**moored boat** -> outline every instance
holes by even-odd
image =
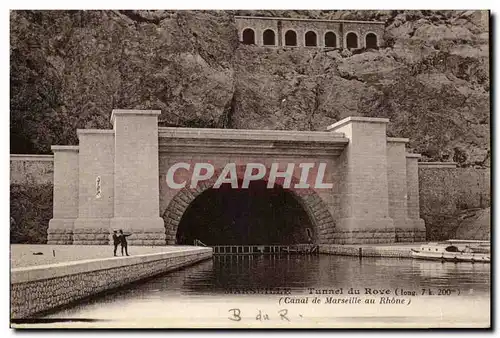
[[[490,255],[489,244],[484,243],[480,243],[480,241],[471,241],[449,240],[450,241],[438,242],[432,242],[421,245],[421,247],[417,249],[411,249],[413,258],[419,259],[436,260],[458,262],[477,262],[490,263]]]

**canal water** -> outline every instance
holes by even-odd
[[[389,258],[365,258],[325,255],[313,256],[287,255],[263,256],[217,256],[210,260],[133,285],[78,304],[49,315],[45,319],[64,319],[63,326],[150,327],[378,327],[487,327],[490,321],[490,264],[448,263]]]

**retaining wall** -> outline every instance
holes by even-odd
[[[32,155],[10,154],[10,184],[53,184],[54,164],[53,159],[53,155]]]
[[[395,245],[391,246],[371,246],[365,245],[361,246],[349,245],[319,245],[319,252],[325,254],[337,255],[346,256],[369,257],[382,257],[405,258],[411,258],[411,248],[416,248],[420,247],[420,244],[413,245],[407,245],[399,246]]]
[[[212,248],[189,248],[172,252],[148,254],[128,257],[116,257],[105,259],[97,259],[62,263],[32,267],[19,268],[11,270],[11,319],[19,319],[32,317],[44,312],[123,285],[179,268],[210,258],[212,254]]]

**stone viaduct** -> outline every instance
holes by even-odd
[[[248,163],[260,163],[267,168],[278,162],[280,171],[285,171],[287,164],[295,163],[291,180],[295,182],[300,178],[299,163],[326,164],[324,175],[326,182],[331,182],[332,188],[285,189],[297,201],[309,218],[313,241],[320,244],[375,243],[387,243],[405,241],[420,241],[425,239],[425,225],[419,215],[418,162],[419,155],[407,153],[405,147],[408,139],[386,137],[387,118],[348,117],[328,127],[326,131],[276,131],[254,130],[172,128],[157,127],[160,111],[134,110],[114,110],[111,115],[113,130],[78,129],[79,146],[51,146],[54,153],[54,191],[53,218],[49,223],[48,244],[108,244],[113,229],[121,229],[132,233],[130,245],[155,245],[176,244],[176,235],[180,223],[190,205],[208,190],[213,191],[215,178],[204,180],[194,188],[187,186],[176,190],[167,184],[166,175],[173,164],[181,162],[196,163],[211,163],[218,173],[228,163],[235,163],[239,168]],[[186,179],[192,177],[186,172]]]
[[[324,48],[352,49],[369,48],[378,48],[384,46],[384,39],[385,22],[371,21],[336,20],[294,19],[289,18],[236,16],[235,18],[240,42],[244,44],[268,47],[301,47]]]

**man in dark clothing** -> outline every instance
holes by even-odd
[[[118,235],[117,236],[117,232],[115,229],[113,232],[113,236],[114,252],[114,256],[116,256],[116,254],[117,248],[120,243],[120,239]]]
[[[120,229],[119,231],[120,233],[119,237],[121,245],[121,249],[122,257],[125,249],[126,256],[129,256],[127,248],[127,241],[126,237],[130,236],[132,234],[128,234],[126,235],[122,232],[124,231]]]

